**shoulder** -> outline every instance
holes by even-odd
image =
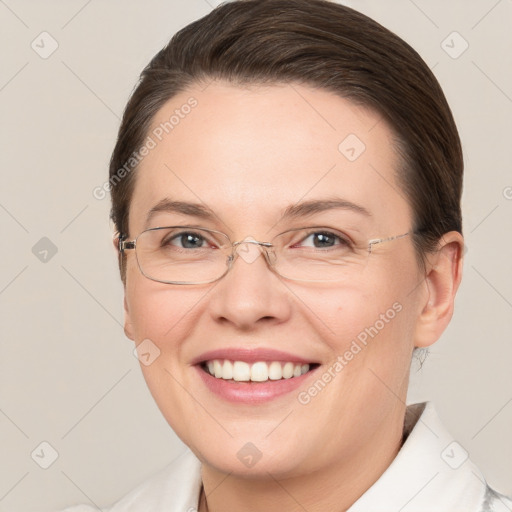
[[[482,503],[480,512],[510,512],[512,509],[512,498],[503,495],[497,492],[487,485],[486,484],[486,488]]]
[[[483,475],[471,459],[468,452],[451,435],[444,427],[432,402],[408,405],[404,425],[404,443],[398,454],[384,473],[359,499],[349,510],[353,512],[388,512],[392,510],[412,510],[418,512],[512,512],[512,505],[510,499],[496,492],[488,486]]]
[[[108,508],[103,512],[146,512],[150,510],[154,512],[185,512],[196,509],[198,502],[201,485],[200,462],[188,448],[184,453],[163,469],[142,483]],[[60,512],[97,512],[97,506],[79,505],[67,508]]]

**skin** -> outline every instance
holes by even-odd
[[[400,449],[411,354],[415,347],[427,347],[436,341],[452,318],[454,297],[461,278],[463,240],[459,233],[449,232],[440,240],[439,251],[428,256],[426,272],[419,267],[410,236],[375,246],[365,267],[358,267],[341,283],[312,284],[286,280],[271,272],[262,256],[249,264],[239,257],[230,272],[216,283],[190,286],[167,285],[149,280],[138,269],[133,251],[128,251],[125,291],[125,333],[136,345],[148,337],[162,352],[150,366],[141,365],[149,389],[170,426],[202,461],[202,475],[210,512],[306,510],[311,512],[347,509],[379,478]],[[152,123],[155,128],[193,95],[199,103],[140,163],[129,215],[129,237],[133,239],[143,230],[147,212],[163,198],[207,204],[218,216],[210,221],[160,211],[149,227],[193,223],[225,232],[234,241],[250,236],[264,242],[285,229],[279,224],[284,208],[304,200],[340,197],[369,209],[371,216],[337,209],[319,213],[283,227],[314,225],[345,226],[350,235],[362,239],[385,238],[409,232],[413,214],[396,180],[397,159],[389,126],[374,113],[326,91],[295,85],[253,86],[249,89],[217,81],[206,87],[198,85],[172,98],[159,112]],[[319,377],[349,348],[352,341],[398,301],[403,308],[306,406],[298,402],[296,391],[260,405],[233,404],[215,396],[205,387],[191,361],[205,351],[229,347],[272,347],[321,363]],[[352,163],[337,148],[348,134],[356,134],[367,149]],[[249,441],[263,454],[251,469],[242,464],[236,453]],[[300,389],[307,390],[318,376]]]

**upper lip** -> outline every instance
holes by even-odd
[[[209,351],[201,354],[193,359],[190,364],[194,365],[217,359],[218,360],[226,359],[233,361],[242,361],[250,363],[261,361],[267,362],[276,361],[281,361],[305,364],[316,363],[312,359],[308,359],[291,353],[277,350],[270,348],[238,348],[223,348]]]

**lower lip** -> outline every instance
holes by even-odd
[[[200,365],[196,365],[195,367],[204,383],[209,390],[220,397],[231,402],[254,404],[270,401],[276,398],[289,393],[300,387],[319,367],[309,371],[305,374],[298,377],[293,377],[288,379],[270,380],[263,382],[239,382],[232,380],[227,380],[215,377],[206,372]]]

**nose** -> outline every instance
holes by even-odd
[[[290,294],[279,276],[272,271],[264,255],[264,248],[249,237],[235,245],[234,258],[230,270],[217,284],[211,292],[209,304],[209,309],[213,319],[218,322],[228,323],[241,330],[251,330],[264,323],[273,323],[277,324],[287,320],[291,312]]]

